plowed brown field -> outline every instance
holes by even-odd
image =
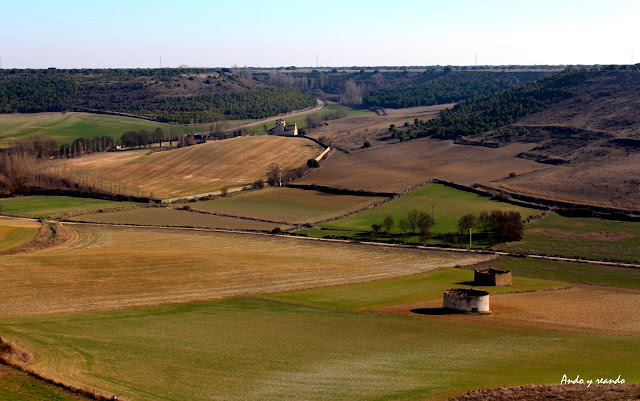
[[[347,155],[338,153],[332,155],[322,166],[298,182],[306,184],[314,184],[365,190],[399,192],[401,178],[405,189],[433,178],[438,178],[469,185],[505,178],[512,172],[520,174],[550,167],[549,166],[515,157],[514,156],[531,148],[536,145],[518,143],[495,149],[486,147],[457,145],[451,142],[424,138]]]

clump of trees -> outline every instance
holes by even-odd
[[[484,211],[477,216],[473,214],[467,214],[461,217],[458,222],[458,234],[465,235],[469,227],[489,235],[491,242],[505,242],[521,240],[524,229],[524,224],[520,213],[515,211],[510,211],[494,210],[490,212]]]
[[[309,169],[310,169],[308,165],[301,166],[297,168],[291,169],[283,169],[281,165],[277,164],[271,164],[268,168],[266,173],[267,177],[267,183],[272,186],[283,186],[287,185],[293,181],[304,176]]]

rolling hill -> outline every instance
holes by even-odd
[[[216,141],[194,146],[159,152],[152,152],[148,149],[102,153],[80,158],[54,161],[47,166],[49,174],[61,175],[69,180],[114,193],[155,198],[159,199],[217,191],[225,187],[236,187],[250,184],[256,180],[265,178],[267,169],[270,164],[280,164],[284,170],[299,167],[305,164],[308,159],[316,156],[323,149],[313,142],[303,138],[290,138],[270,136],[250,136]]]

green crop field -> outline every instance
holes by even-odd
[[[454,268],[443,268],[430,272],[404,277],[342,286],[321,288],[287,292],[267,296],[272,299],[298,303],[307,305],[359,311],[373,309],[388,305],[412,302],[420,300],[441,298],[444,290],[450,288],[463,288],[478,287],[473,284],[474,273],[469,270]],[[543,290],[553,288],[564,287],[565,283],[519,277],[513,277],[513,286],[501,287],[481,287],[491,293],[499,293]]]
[[[633,262],[640,262],[640,222],[631,222],[607,220],[592,218],[570,218],[552,214],[542,220],[528,226],[522,242],[500,245],[498,249],[512,251],[597,259],[604,259]]]
[[[130,202],[118,202],[106,200],[86,198],[81,198],[62,196],[27,196],[25,197],[20,197],[0,199],[0,207],[2,207],[2,213],[15,216],[34,217],[57,217],[67,213],[90,212],[100,210],[107,210],[111,208],[123,207],[136,205],[136,203]]]
[[[280,221],[291,224],[298,224],[318,221],[361,209],[380,201],[385,198],[344,195],[335,195],[316,191],[287,188],[268,188],[258,191],[237,194],[224,198],[209,201],[197,202],[189,205],[192,209],[245,217],[257,218],[276,221]]]
[[[512,270],[514,275],[526,277],[568,282],[623,287],[640,289],[640,269],[600,265],[596,264],[576,263],[526,258],[501,257],[485,265],[485,267],[493,266],[499,269],[508,269]]]
[[[102,223],[127,224],[157,226],[172,226],[206,228],[215,228],[241,230],[270,231],[276,227],[280,227],[283,230],[290,228],[289,226],[252,220],[218,216],[168,208],[145,208],[141,209],[136,209],[80,215],[69,220]]]
[[[342,219],[320,223],[319,227],[345,233],[349,236],[357,238],[370,238],[371,226],[375,224],[381,224],[386,216],[392,216],[394,220],[394,225],[392,229],[392,236],[381,235],[379,239],[400,239],[399,220],[407,218],[407,214],[410,210],[415,209],[430,214],[432,210],[431,203],[435,204],[434,209],[434,217],[435,223],[431,230],[434,233],[452,233],[457,231],[458,218],[471,212],[477,215],[482,211],[500,210],[520,212],[523,218],[538,213],[538,210],[516,206],[511,204],[496,201],[472,193],[459,190],[439,184],[428,184],[413,190],[396,199],[375,208]],[[300,231],[311,236],[338,235],[333,232],[325,232],[317,230]],[[474,246],[488,246],[487,238],[475,237],[479,240],[474,242]],[[442,243],[443,239],[435,236],[429,243]],[[418,242],[418,236],[414,235],[408,237],[408,242]],[[468,239],[461,237],[461,243],[467,243]]]
[[[5,147],[11,144],[15,139],[37,135],[42,135],[54,139],[58,144],[69,143],[80,137],[91,138],[105,135],[118,139],[124,132],[130,130],[143,130],[151,131],[158,127],[167,130],[171,125],[131,117],[86,113],[70,112],[68,113],[45,113],[0,115],[0,147]],[[183,131],[187,132],[188,127],[181,127]]]
[[[35,227],[26,227],[6,226],[2,225],[2,220],[0,220],[0,251],[8,250],[24,244],[34,239],[38,232],[39,228]]]
[[[35,362],[30,366],[45,376],[135,400],[280,399],[341,400],[368,399],[423,400],[458,394],[471,388],[536,383],[556,383],[564,373],[611,377],[621,374],[628,382],[640,381],[640,338],[634,337],[559,332],[536,329],[524,329],[430,319],[400,317],[339,311],[255,298],[241,298],[223,301],[97,312],[0,319],[0,333],[34,354]],[[484,374],[469,374],[470,369]]]

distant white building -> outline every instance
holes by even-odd
[[[269,130],[268,133],[269,135],[292,136],[298,136],[298,132],[297,123],[287,125],[285,119],[277,119],[276,122],[275,127]]]

